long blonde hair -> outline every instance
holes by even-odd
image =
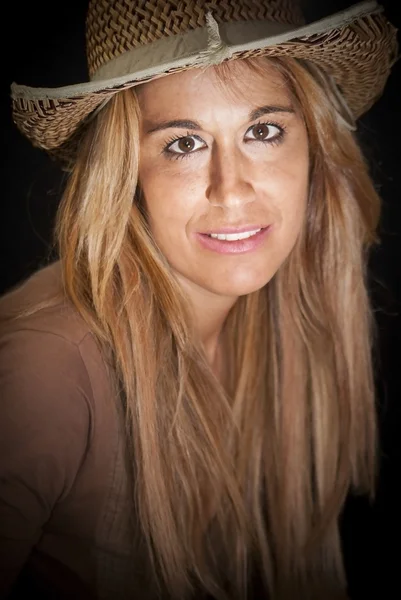
[[[323,82],[318,83],[306,66],[291,58],[269,60],[283,75],[306,122],[310,149],[310,194],[304,228],[291,254],[265,288],[239,299],[226,320],[222,336],[229,379],[222,384],[214,375],[192,328],[190,307],[166,261],[152,241],[138,187],[139,130],[140,116],[134,91],[119,92],[99,114],[84,137],[58,213],[56,232],[67,295],[90,325],[112,363],[119,402],[123,401],[133,488],[133,509],[138,515],[156,577],[173,598],[184,600],[196,585],[219,598],[244,598],[251,571],[260,571],[272,598],[346,598],[346,583],[337,521],[349,490],[374,494],[376,433],[371,351],[373,323],[366,287],[366,259],[378,223],[380,203],[355,137],[336,115]],[[261,68],[251,59],[245,60],[251,68]]]

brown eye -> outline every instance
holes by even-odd
[[[164,151],[167,155],[174,155],[183,157],[186,155],[191,155],[195,153],[199,150],[206,146],[205,142],[198,136],[194,135],[186,135],[188,136],[181,137],[171,141],[165,148]]]
[[[272,124],[266,123],[259,123],[247,129],[247,137],[251,133],[251,137],[245,138],[252,141],[271,142],[278,141],[283,137],[284,131],[280,126]]]
[[[252,129],[255,139],[264,139],[269,136],[270,130],[270,126],[269,126],[265,124],[257,124],[259,125],[255,125]]]
[[[190,152],[194,149],[195,145],[195,142],[193,138],[189,137],[185,137],[178,140],[178,147],[179,151],[184,152]]]

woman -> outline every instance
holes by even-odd
[[[371,348],[373,323],[365,283],[367,251],[374,241],[380,204],[353,133],[356,118],[368,109],[381,92],[396,54],[395,30],[372,1],[303,28],[298,6],[290,2],[132,2],[90,2],[86,34],[91,82],[57,90],[36,90],[13,85],[14,120],[31,141],[59,158],[70,173],[56,223],[59,259],[2,299],[0,380],[1,398],[1,592],[15,595],[39,591],[42,597],[147,598],[254,598],[348,598],[338,526],[339,517],[348,491],[374,494],[376,442]]]

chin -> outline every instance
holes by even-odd
[[[216,282],[214,286],[209,286],[213,292],[219,295],[231,297],[237,297],[247,295],[257,291],[267,285],[274,275],[274,273],[266,274],[263,276],[252,276],[252,273],[243,273],[243,276],[229,277],[225,278],[224,282],[222,281]]]

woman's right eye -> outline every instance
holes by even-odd
[[[164,152],[171,157],[178,158],[191,154],[195,152],[201,148],[206,146],[206,144],[200,137],[193,135],[186,135],[188,136],[174,138],[168,142],[164,149]]]

